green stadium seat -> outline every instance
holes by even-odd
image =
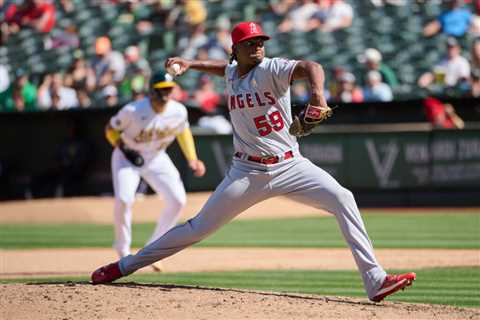
[[[113,5],[105,4],[100,7],[101,10],[97,10],[97,14],[98,12],[103,20],[111,21],[115,21],[119,14],[119,12],[118,5]]]
[[[48,70],[46,64],[41,61],[38,62],[32,63],[31,63],[29,69],[31,73],[36,74],[42,74],[49,71],[52,72],[53,71],[52,69]]]

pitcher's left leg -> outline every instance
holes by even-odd
[[[374,296],[382,285],[387,274],[379,264],[374,254],[374,250],[368,235],[358,208],[352,193],[348,190],[344,188],[332,177],[326,172],[313,164],[308,160],[299,163],[295,168],[295,177],[290,183],[290,192],[287,196],[292,199],[317,208],[326,210],[334,214],[344,237],[350,248],[358,268],[361,274],[366,292],[371,299]]]

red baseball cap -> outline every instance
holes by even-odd
[[[232,43],[235,45],[238,43],[251,38],[255,38],[259,37],[269,41],[270,37],[265,34],[264,33],[261,27],[258,23],[252,22],[241,22],[236,25],[232,30],[231,35],[232,39]]]

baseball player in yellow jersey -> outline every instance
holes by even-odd
[[[165,67],[173,69],[173,65],[178,64],[176,75],[193,69],[224,77],[233,132],[234,153],[231,167],[223,180],[197,215],[184,224],[175,227],[134,255],[127,256],[114,263],[98,268],[92,275],[92,284],[114,281],[156,261],[163,259],[205,238],[248,208],[264,200],[281,195],[315,208],[326,210],[334,215],[355,260],[369,299],[376,302],[412,284],[416,277],[414,272],[397,275],[388,275],[377,260],[353,194],[341,185],[329,174],[301,155],[297,138],[309,134],[315,125],[332,114],[332,109],[328,106],[324,96],[324,70],[317,62],[265,57],[264,42],[271,38],[263,33],[261,26],[254,22],[241,22],[232,29],[232,58],[230,62],[209,60],[187,60],[177,57],[168,59]],[[290,82],[301,79],[307,80],[310,90],[310,102],[298,116],[292,117],[290,102]]]
[[[182,104],[169,98],[175,85],[172,76],[164,72],[158,72],[150,79],[150,91],[148,97],[125,105],[116,115],[112,117],[106,127],[106,138],[114,148],[111,161],[115,201],[114,209],[115,237],[114,247],[120,258],[130,255],[132,208],[136,191],[142,177],[155,191],[163,196],[165,206],[158,219],[155,230],[147,244],[156,240],[176,224],[186,201],[186,193],[180,175],[165,150],[176,138],[186,159],[195,176],[200,177],[204,175],[206,170],[202,161],[197,158],[194,142],[189,126],[186,107]],[[155,270],[160,271],[160,264],[151,264]]]

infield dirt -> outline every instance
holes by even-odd
[[[182,286],[146,285],[132,283],[94,286],[89,284],[67,283],[32,285],[26,284],[0,285],[0,309],[5,319],[41,320],[46,319],[78,320],[95,319],[129,319],[133,320],[160,319],[268,319],[277,320],[310,319],[431,319],[439,320],[454,319],[480,319],[480,312],[476,309],[457,308],[448,306],[386,302],[379,304],[369,303],[362,299],[274,293],[224,289],[216,289]]]
[[[384,302],[380,304],[373,304],[364,299],[329,297],[211,288],[138,284],[133,283],[93,286],[87,283],[77,283],[16,284],[0,285],[0,318],[11,319],[240,319],[472,319],[480,319],[480,309],[458,308],[446,306]],[[355,269],[353,259],[348,251],[343,249],[217,249],[196,248],[186,250],[166,260],[165,265],[167,272],[190,271],[208,271],[260,269]],[[61,275],[85,275],[99,265],[115,259],[115,253],[110,249],[61,249],[57,250],[0,250],[0,278]],[[0,204],[0,223],[111,223],[111,213],[113,202],[111,198],[85,198],[76,199],[11,202]],[[479,250],[449,250],[447,254],[441,250],[398,250],[376,250],[380,261],[387,267],[404,268],[439,266],[479,266]],[[281,198],[276,198],[256,206],[240,216],[241,219],[269,218],[326,214]],[[136,202],[134,222],[155,221],[162,204],[154,197],[148,197],[143,201]],[[209,194],[198,193],[189,196],[189,205],[182,219],[194,216]],[[223,259],[211,259],[220,255]]]

